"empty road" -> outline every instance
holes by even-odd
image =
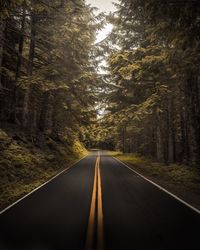
[[[102,152],[95,151],[61,174],[16,204],[0,214],[0,250],[7,250],[17,249],[24,250],[93,250],[119,250],[196,250],[200,249],[200,214],[150,183],[115,159]]]

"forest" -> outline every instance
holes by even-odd
[[[65,165],[72,155],[76,158],[86,154],[86,149],[97,148],[121,151],[125,153],[135,153],[161,163],[170,164],[174,163],[187,165],[198,169],[200,165],[200,5],[199,0],[121,0],[115,4],[116,11],[107,15],[103,13],[97,14],[95,9],[82,0],[2,0],[0,22],[0,169],[1,187],[6,197],[10,194],[5,190],[10,182],[21,182],[23,186],[33,179],[38,186],[38,177],[47,178],[46,173],[54,174]],[[113,29],[107,38],[97,44],[95,42],[96,33],[107,23],[113,24]],[[101,62],[106,60],[106,66],[101,66]]]
[[[11,196],[19,196],[38,185],[82,156],[86,154],[86,150],[83,144],[84,140],[84,135],[88,125],[95,121],[96,117],[95,105],[97,101],[96,90],[99,79],[96,70],[97,64],[96,55],[97,51],[94,45],[96,31],[103,25],[103,14],[94,15],[93,10],[81,0],[71,1],[61,0],[55,1],[47,0],[7,1],[1,1],[0,40],[0,160],[1,197],[2,202]]]
[[[38,130],[44,134],[74,134],[78,134],[81,130],[81,126],[88,123],[95,113],[94,106],[95,99],[94,94],[94,89],[97,79],[95,68],[93,45],[96,30],[99,26],[94,22],[99,18],[93,16],[92,11],[80,1],[3,1],[4,5],[1,14],[1,45],[0,43],[1,59],[0,63],[1,69],[1,121],[18,125],[28,132],[27,134],[34,141],[36,139]]]
[[[152,157],[160,162],[171,163],[176,162],[199,166],[200,160],[200,77],[199,73],[200,59],[200,2],[195,0],[189,1],[176,1],[172,0],[160,1],[156,0],[138,1],[127,0],[116,4],[117,12],[106,18],[113,24],[113,30],[109,37],[100,45],[100,51],[107,54],[108,68],[108,73],[105,77],[106,98],[102,92],[105,99],[106,111],[100,122],[104,129],[100,133],[107,147],[117,147],[124,152],[137,152],[143,155]]]

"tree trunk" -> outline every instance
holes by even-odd
[[[170,163],[174,163],[174,133],[173,116],[173,100],[172,98],[174,97],[169,97],[168,100],[168,107],[167,111],[168,117],[167,116],[168,120],[168,145],[167,149],[168,147],[167,162]]]
[[[2,119],[3,115],[3,105],[4,107],[3,101],[4,93],[2,83],[2,66],[3,58],[4,42],[4,38],[5,34],[4,33],[6,24],[4,20],[0,21],[0,119]]]
[[[190,142],[193,144],[190,144],[194,147],[193,152],[193,159],[195,164],[199,164],[200,162],[200,107],[199,94],[198,77],[198,73],[196,72],[191,72],[188,72],[187,76],[185,92],[185,95],[188,100],[189,106],[189,113],[191,121],[191,125],[193,132],[194,138],[194,142]]]
[[[188,126],[189,120],[188,113],[186,109],[187,109],[187,107],[183,107],[181,113],[181,153],[182,159],[178,159],[182,162],[189,164],[190,155],[189,138],[189,130]]]
[[[35,52],[35,45],[36,27],[36,16],[34,12],[34,10],[31,14],[31,36],[29,52],[29,60],[27,70],[27,74],[28,76],[32,76],[33,70],[33,64]],[[27,86],[27,88],[25,91],[23,114],[23,126],[26,127],[27,127],[28,122],[29,108],[29,98],[31,86]]]
[[[123,153],[126,153],[126,125],[124,125],[122,129],[122,137],[123,149]]]
[[[3,19],[1,22],[0,20],[0,90],[2,87],[2,66],[3,56],[4,40],[4,34],[6,23]]]
[[[24,40],[25,24],[26,18],[25,13],[26,15],[25,8],[24,6],[22,12],[22,17],[20,27],[21,25],[20,31],[18,53],[16,69],[15,75],[15,79],[12,96],[11,102],[11,106],[10,121],[13,121],[11,122],[16,123],[16,118],[17,98],[17,81],[20,76],[21,67],[22,61],[23,48],[24,44]]]
[[[161,127],[161,119],[160,115],[161,116],[159,108],[157,106],[156,113],[156,123],[157,121],[156,126],[157,124],[156,129],[156,140],[157,156],[157,160],[160,162],[164,162],[164,158],[163,141]]]
[[[33,69],[33,64],[35,52],[35,44],[36,28],[36,16],[34,12],[32,12],[31,15],[31,36],[29,52],[29,60],[27,70],[27,75],[30,76],[32,75]]]
[[[23,7],[22,14],[21,25],[20,34],[19,41],[19,45],[17,62],[16,73],[16,81],[19,78],[21,69],[22,59],[23,50],[24,42],[25,25],[26,19],[26,11],[25,7]]]

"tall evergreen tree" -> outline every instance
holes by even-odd
[[[5,122],[11,122],[20,126],[32,136],[36,135],[38,131],[55,135],[62,133],[73,134],[80,136],[79,127],[86,126],[89,122],[96,114],[94,106],[96,101],[94,93],[94,89],[98,79],[95,67],[96,63],[96,59],[94,56],[95,47],[94,43],[97,30],[101,25],[102,15],[95,16],[92,8],[86,5],[84,1],[79,0],[73,1],[64,0],[59,1],[34,0],[30,1],[10,1],[12,2],[3,1],[3,6],[1,18],[2,25],[1,30],[1,36],[0,52],[3,58],[0,62],[1,70],[1,103],[0,108],[1,120]]]
[[[125,1],[121,0],[116,6],[117,10],[115,14],[109,17],[110,22],[114,25],[113,31],[109,38],[109,41],[105,41],[110,48],[111,52],[108,61],[111,79],[116,88],[110,90],[108,96],[108,109],[109,115],[105,116],[112,122],[114,122],[118,129],[118,137],[121,142],[119,145],[124,151],[132,151],[155,157],[158,161],[173,162],[178,161],[198,164],[200,160],[199,135],[200,130],[199,123],[199,21],[200,6],[198,1],[176,1],[167,0],[162,2],[155,0],[135,1]]]

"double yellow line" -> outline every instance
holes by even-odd
[[[103,219],[102,198],[101,184],[100,167],[99,169],[100,161],[100,155],[98,152],[98,154],[95,165],[95,171],[93,188],[91,204],[89,218],[87,232],[85,250],[95,250],[95,249],[99,250],[103,250],[104,248],[103,226]]]

